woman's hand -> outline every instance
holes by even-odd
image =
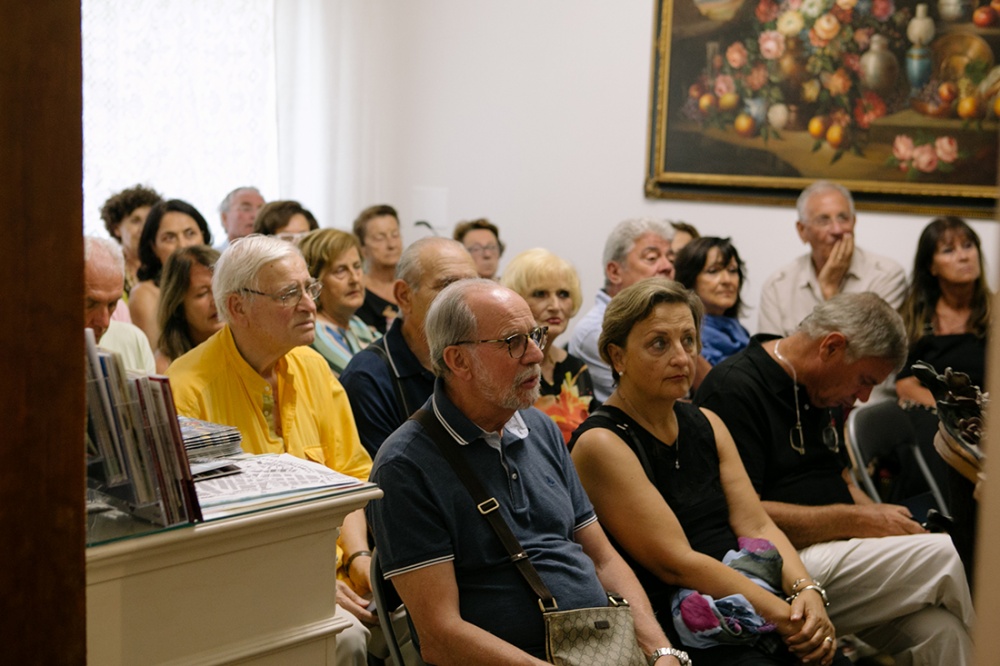
[[[791,602],[789,619],[793,625],[799,625],[800,629],[792,634],[781,633],[791,652],[805,663],[818,663],[826,665],[831,663],[836,649],[836,636],[835,629],[827,614],[824,602],[820,594],[816,590],[810,589],[802,592]]]

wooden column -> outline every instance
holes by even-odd
[[[0,446],[0,619],[0,659],[5,663],[85,664],[86,659],[84,586],[84,448],[82,442],[84,418],[82,311],[82,124],[80,0],[0,0],[0,25],[4,25],[0,48],[0,195],[4,212],[0,249],[0,332],[2,435]]]

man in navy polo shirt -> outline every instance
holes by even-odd
[[[424,329],[424,320],[431,303],[440,291],[456,280],[477,277],[475,262],[462,244],[450,239],[432,237],[416,241],[403,252],[397,265],[394,293],[401,315],[395,319],[385,336],[354,356],[340,376],[340,381],[348,395],[362,444],[373,458],[384,440],[427,400],[433,389],[434,381]]]
[[[666,652],[669,645],[634,574],[609,543],[582,488],[557,426],[533,405],[539,393],[542,329],[538,328],[523,298],[490,280],[463,280],[443,290],[431,307],[425,325],[436,380],[433,395],[423,406],[443,427],[450,446],[456,445],[490,495],[498,500],[502,514],[562,610],[607,605],[606,589],[624,596],[632,605],[637,635],[646,654],[657,654],[656,666],[679,663]],[[406,604],[418,634],[424,659],[434,664],[545,663],[544,624],[538,600],[447,461],[422,425],[410,419],[382,444],[371,474],[385,494],[366,508],[384,570]]]

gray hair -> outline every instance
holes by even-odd
[[[852,218],[855,214],[855,207],[853,198],[851,192],[845,187],[837,183],[826,180],[817,180],[802,191],[798,198],[796,205],[799,222],[807,223],[806,207],[810,198],[814,195],[829,191],[835,191],[841,194],[848,202]]]
[[[908,341],[902,317],[884,300],[872,292],[840,294],[816,306],[812,311],[799,325],[797,330],[815,341],[832,332],[839,332],[847,338],[846,357],[849,363],[865,358],[876,358],[891,361],[897,371],[904,365],[908,351]]]
[[[226,323],[230,322],[228,310],[226,305],[229,295],[248,289],[258,290],[259,284],[259,273],[267,264],[293,256],[302,256],[297,246],[273,236],[252,234],[232,242],[221,255],[215,265],[212,281],[213,296],[220,319]]]
[[[232,204],[234,198],[244,191],[250,191],[254,192],[263,198],[263,196],[257,188],[253,186],[241,186],[229,192],[220,204],[217,211],[221,214],[227,212]]]
[[[455,282],[443,289],[432,302],[425,320],[425,335],[427,339],[432,367],[437,376],[446,376],[450,371],[443,357],[444,349],[460,341],[472,339],[478,330],[478,320],[468,303],[468,294],[477,290],[501,288],[495,281],[481,278],[470,278]]]
[[[111,265],[117,272],[123,276],[125,275],[125,264],[123,251],[120,244],[107,238],[92,236],[84,236],[84,259],[85,263],[100,258],[108,260]]]
[[[625,220],[616,225],[606,240],[603,255],[603,268],[610,262],[623,263],[639,238],[648,233],[654,233],[669,242],[673,237],[673,230],[668,221],[651,218],[635,218]]]
[[[465,252],[468,252],[461,243],[452,239],[440,237],[427,237],[415,241],[403,251],[397,264],[394,277],[399,280],[403,280],[412,290],[418,289],[425,271],[422,260],[423,250],[428,247],[453,245]]]

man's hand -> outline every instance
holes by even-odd
[[[872,503],[863,505],[856,505],[855,509],[857,513],[857,537],[879,537],[926,533],[925,529],[913,518],[912,514],[906,507],[897,505]]]
[[[831,254],[820,271],[818,277],[824,300],[828,300],[840,292],[841,285],[851,263],[854,247],[854,241],[853,234],[848,233],[835,243]]]
[[[336,583],[337,587],[336,589],[337,603],[356,617],[363,623],[367,625],[378,625],[378,620],[374,614],[367,609],[369,601],[355,592],[346,582],[338,579]]]

